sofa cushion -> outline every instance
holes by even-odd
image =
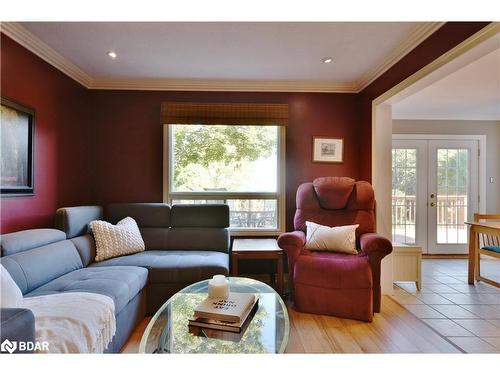
[[[60,208],[56,211],[55,226],[66,233],[67,238],[72,238],[78,236],[84,235],[90,232],[88,225],[91,221],[103,219],[103,208],[100,206],[76,206],[74,207],[68,207]]]
[[[7,256],[29,250],[38,247],[67,239],[65,233],[59,230],[53,229],[33,229],[29,230],[26,230],[0,235],[1,252],[1,256]]]
[[[11,341],[35,342],[35,318],[33,313],[31,310],[24,308],[2,308],[0,316],[0,343],[7,339]],[[13,353],[33,353],[35,350],[27,350],[21,351],[18,345],[17,350]],[[2,367],[3,370],[6,367]]]
[[[197,227],[195,228],[171,228],[168,230],[167,245],[166,249],[171,250],[190,250],[217,251],[228,252],[230,247],[230,234],[228,228],[215,228]]]
[[[143,289],[147,282],[148,272],[147,268],[127,266],[118,267],[104,267],[100,268],[96,267],[79,269],[58,278],[38,288],[26,295],[27,297],[66,292],[88,292],[106,295],[112,298],[115,304],[115,316]]]
[[[184,205],[180,204],[181,205],[173,205],[171,209],[171,224],[172,228],[187,227],[222,228],[226,228],[229,227],[229,206],[225,204]]]
[[[150,227],[170,227],[170,206],[163,203],[117,203],[115,204],[110,204],[105,207],[105,218],[112,223],[115,224],[122,219],[129,216],[135,219],[139,227],[143,228]]]
[[[150,277],[151,283],[190,283],[199,281],[210,278],[216,274],[228,274],[229,270],[229,256],[224,253],[212,251],[185,251],[177,250],[165,251],[158,250],[154,251],[147,251],[131,255],[119,257],[92,264],[89,268],[99,268],[105,266],[140,266],[150,268]]]
[[[141,234],[144,241],[146,250],[160,250],[168,248],[168,244],[169,234],[170,228],[154,227],[156,228],[144,227],[139,227]]]
[[[78,252],[82,261],[84,267],[86,267],[93,262],[96,256],[96,250],[94,237],[90,234],[85,234],[85,235],[72,238],[70,240],[74,245]]]
[[[372,273],[368,258],[365,256],[344,254],[327,252],[311,252],[310,255],[303,255],[298,258],[294,268],[294,274],[295,282],[298,283],[330,289],[372,289]]]
[[[65,274],[83,267],[81,259],[78,252],[73,244],[70,240],[65,240],[0,258],[0,261],[9,272],[24,294],[28,293],[37,288]]]
[[[230,236],[228,228],[202,228],[198,227],[186,228],[148,228],[141,227],[140,231],[146,246],[146,250],[193,250],[216,251],[228,252],[230,245]]]

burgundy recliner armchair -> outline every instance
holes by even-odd
[[[372,321],[374,312],[380,312],[381,297],[380,276],[380,268],[381,260],[392,251],[392,245],[389,240],[376,234],[374,190],[368,182],[355,180],[345,177],[322,177],[316,179],[311,183],[304,183],[299,186],[296,198],[297,207],[294,219],[295,231],[281,234],[278,239],[278,244],[287,253],[290,279],[295,306],[298,311],[329,315],[366,321]],[[306,220],[328,226],[337,226],[359,224],[356,234],[357,255],[344,254],[327,251],[311,251],[303,248],[306,241]]]

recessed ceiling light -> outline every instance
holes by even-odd
[[[334,60],[330,57],[326,57],[328,58],[325,58],[321,61],[324,63],[330,63]]]
[[[108,57],[112,58],[110,59],[115,59],[117,58],[117,54],[113,51],[108,51],[107,53]]]

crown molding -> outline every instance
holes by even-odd
[[[366,74],[366,75],[359,80],[357,84],[357,92],[360,92],[394,65],[416,47],[447,22],[425,22],[416,26],[412,31],[409,37],[405,41],[389,54],[385,60]]]
[[[442,26],[445,22],[428,22],[420,24],[413,30],[409,37],[382,62],[357,82],[346,83],[315,81],[306,81],[284,80],[279,81],[259,80],[219,80],[179,79],[106,79],[94,78],[49,46],[39,38],[16,22],[0,22],[1,31],[14,40],[88,89],[103,90],[141,90],[174,91],[217,91],[278,92],[307,92],[330,93],[357,93],[361,91],[407,54],[430,35]]]
[[[235,92],[239,91],[252,92],[307,92],[330,93],[357,93],[357,87],[355,84],[347,83],[323,82],[311,81],[298,81],[286,80],[280,81],[258,80],[215,80],[175,79],[148,79],[138,80],[126,79],[122,80],[118,79],[97,79],[87,88],[91,89],[108,90],[155,90],[160,91],[164,90],[173,91],[226,91]]]
[[[15,22],[0,22],[0,31],[36,55],[76,81],[87,88],[90,86],[93,80],[91,76],[85,72],[76,65],[49,46],[35,35],[17,23]]]

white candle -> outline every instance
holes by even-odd
[[[228,298],[229,294],[229,283],[224,275],[216,275],[209,281],[208,286],[208,294],[209,298]]]

